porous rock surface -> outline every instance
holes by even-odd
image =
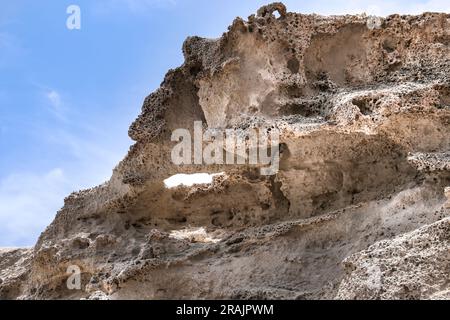
[[[237,17],[220,39],[188,38],[183,45],[185,61],[182,66],[168,72],[160,88],[146,98],[139,116],[129,129],[129,135],[135,142],[108,182],[95,188],[74,193],[68,197],[52,224],[44,231],[33,249],[0,250],[0,299],[123,299],[228,298],[269,299],[449,299],[450,289],[450,15],[446,13],[426,13],[417,16],[393,15],[384,18],[355,15],[325,17],[288,12],[283,4],[275,3],[260,9],[246,20]],[[171,160],[171,132],[178,128],[192,129],[194,121],[203,121],[206,129],[246,129],[255,127],[279,130],[281,151],[280,171],[274,176],[262,176],[255,165],[174,165]],[[211,184],[167,189],[162,181],[175,174],[195,172],[219,173]],[[81,273],[81,290],[68,290],[68,266],[79,266]]]

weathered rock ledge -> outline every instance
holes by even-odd
[[[187,38],[183,46],[185,64],[168,72],[160,88],[145,99],[142,112],[130,128],[129,135],[135,142],[106,184],[70,195],[52,223],[42,234],[34,248],[0,251],[0,299],[159,299],[164,298],[335,299],[450,299],[450,160],[450,15],[445,13],[426,13],[417,16],[397,15],[381,18],[353,15],[327,17],[288,12],[280,2],[263,8],[246,20],[237,17],[220,39]],[[256,125],[279,130],[282,149],[279,172],[273,176],[262,176],[255,165],[174,165],[170,158],[172,146],[171,133],[176,128],[192,129],[194,121],[202,121],[208,129],[245,129]],[[162,182],[176,173],[225,172],[208,185],[167,189]],[[69,290],[66,284],[68,267],[74,265],[81,269],[81,290]]]

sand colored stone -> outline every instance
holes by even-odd
[[[220,39],[187,38],[183,46],[185,64],[168,72],[160,88],[145,99],[141,113],[128,130],[134,142],[128,154],[115,168],[110,181],[100,186],[70,194],[51,225],[43,232],[33,249],[0,250],[0,299],[139,299],[184,298],[219,299],[223,298],[342,299],[449,299],[449,209],[450,163],[450,14],[426,13],[417,16],[395,15],[375,20],[362,14],[329,17],[288,12],[280,2],[263,8],[247,19],[236,18]],[[257,166],[237,165],[175,166],[170,160],[172,130],[180,128],[192,129],[194,121],[203,121],[208,129],[246,129],[254,126],[279,129],[282,150],[279,173],[273,176],[261,176]],[[166,189],[163,181],[175,173],[219,173],[210,185]],[[70,264],[82,269],[82,290],[68,290],[66,284]]]

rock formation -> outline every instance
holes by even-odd
[[[177,298],[320,299],[450,299],[450,32],[450,14],[394,15],[383,18],[360,15],[332,16],[307,15],[288,12],[282,3],[264,6],[246,20],[237,17],[220,39],[188,38],[183,45],[184,65],[168,72],[160,88],[146,98],[139,116],[129,129],[129,135],[135,142],[108,182],[100,186],[71,194],[51,225],[44,231],[33,249],[0,250],[0,299],[173,299]],[[195,121],[203,121],[206,129],[249,130],[253,127],[279,130],[281,153],[279,173],[271,176],[261,175],[257,165],[175,165],[171,160],[171,133],[178,128],[192,129]],[[163,181],[177,173],[218,173],[210,184],[166,188]],[[75,265],[81,270],[81,290],[68,290],[68,268]]]

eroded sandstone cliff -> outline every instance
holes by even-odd
[[[187,38],[183,46],[185,61],[181,67],[168,72],[160,88],[145,99],[142,112],[130,128],[129,135],[135,142],[125,159],[116,167],[109,183],[70,195],[52,223],[42,234],[34,249],[0,250],[0,299],[79,299],[232,298],[347,299],[450,298],[450,14],[429,12],[418,16],[393,15],[388,17],[306,15],[288,12],[280,2],[264,7],[246,20],[237,17],[220,39]],[[280,131],[281,160],[279,173],[272,176],[260,175],[257,165],[175,165],[171,160],[171,132],[178,128],[192,129],[194,121],[203,121],[207,130],[220,128],[248,130],[253,126]],[[167,189],[163,181],[174,174],[196,172],[219,173],[211,184]],[[70,265],[80,266],[82,290],[68,290],[66,283]]]

